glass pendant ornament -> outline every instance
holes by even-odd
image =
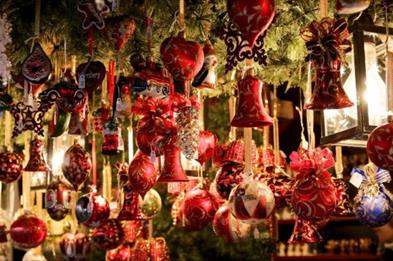
[[[90,228],[94,228],[99,226],[102,223],[109,218],[110,212],[109,203],[104,197],[100,195],[93,189],[93,191],[79,198],[76,204],[75,212],[78,222]]]
[[[74,191],[78,191],[81,186],[87,179],[89,177],[92,166],[89,153],[79,144],[74,144],[66,151],[64,155],[64,159],[62,165],[62,170],[64,177],[72,184]]]
[[[91,252],[92,245],[90,240],[88,236],[87,235],[83,233],[77,232],[76,234],[72,233],[67,233],[62,236],[60,243],[60,248],[64,259],[68,261],[82,261],[86,259],[88,257]]]
[[[367,143],[367,154],[371,162],[373,162],[377,166],[383,169],[393,171],[393,160],[392,156],[393,146],[393,122],[389,121],[388,123],[378,127],[370,134]]]
[[[177,114],[176,123],[178,127],[177,129],[176,144],[181,150],[185,157],[189,160],[198,159],[198,148],[199,144],[200,132],[199,115],[197,105],[193,105],[189,106],[188,105],[180,108]]]
[[[34,138],[30,143],[30,157],[28,162],[24,169],[24,171],[29,172],[48,172],[50,169],[48,165],[46,164],[43,153],[44,151],[44,142],[38,138]]]
[[[29,249],[34,248],[38,246],[45,241],[47,234],[47,227],[45,222],[31,213],[27,212],[16,219],[12,224],[10,228],[10,235],[14,246],[21,249]]]
[[[71,194],[72,190],[70,186],[64,183],[58,178],[51,182],[47,188],[46,194],[46,198],[45,207],[50,217],[54,220],[59,221],[63,219],[70,213],[71,209]]]
[[[336,0],[336,10],[338,14],[343,15],[348,15],[358,13],[363,11],[368,8],[371,2],[370,0]]]
[[[8,151],[5,151],[0,153],[0,181],[8,184],[17,180],[18,180],[22,173],[23,167],[23,155],[22,155]]]
[[[103,129],[103,137],[102,150],[102,154],[107,155],[113,155],[120,154],[123,150],[124,152],[124,143],[122,138],[121,127],[119,123],[117,122],[116,118],[112,118],[112,119],[104,124]]]
[[[143,202],[141,206],[142,214],[148,219],[154,218],[156,216],[160,213],[162,206],[162,202],[161,198],[159,194],[156,190],[152,189],[147,192],[147,193],[143,199]]]
[[[136,155],[130,164],[128,172],[129,181],[128,183],[131,189],[135,192],[139,193],[143,198],[147,192],[154,186],[157,180],[157,172],[151,158],[140,151],[138,151]]]
[[[47,81],[52,70],[52,66],[51,62],[49,58],[45,53],[39,43],[35,42],[33,50],[31,54],[26,58],[22,64],[22,73],[25,79],[30,82],[34,84],[41,84]]]
[[[182,166],[181,157],[181,153],[180,149],[176,146],[175,142],[171,141],[170,143],[165,146],[164,159],[164,165],[157,182],[161,183],[184,182],[188,182],[189,180]]]

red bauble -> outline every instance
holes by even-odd
[[[0,153],[0,182],[9,183],[16,181],[21,176],[23,168],[23,158],[21,155],[7,151],[5,152]]]
[[[370,160],[377,166],[383,169],[393,171],[393,159],[392,155],[393,147],[393,123],[389,122],[389,123],[383,125],[375,129],[370,135],[367,144],[367,154]]]
[[[26,249],[34,248],[44,242],[47,234],[47,227],[45,222],[34,215],[30,213],[21,215],[17,220],[12,223],[10,230],[10,234],[14,245],[19,248]]]
[[[113,249],[119,246],[124,240],[124,234],[123,229],[121,224],[118,220],[114,219],[109,219],[98,227],[93,230],[92,237],[94,242],[100,249],[107,250]]]
[[[184,199],[182,206],[182,210],[184,221],[184,227],[186,230],[195,231],[202,229],[210,223],[213,219],[218,207],[216,202],[214,198],[207,190],[203,189],[197,187],[187,193]]]
[[[147,261],[149,260],[150,250],[149,241],[144,239],[141,239],[137,241],[134,246],[131,253],[131,259],[129,260],[136,261]]]
[[[215,149],[217,142],[217,138],[214,134],[209,131],[201,131],[200,133],[198,151],[198,157],[197,161],[202,165],[206,162],[213,157]]]
[[[130,38],[134,33],[135,29],[135,23],[134,19],[125,15],[121,15],[123,16],[117,16],[108,18],[105,20],[106,24],[105,29],[106,35],[109,41],[114,43],[116,51],[120,51],[126,44]]]
[[[147,125],[143,125],[139,121],[138,126],[136,132],[136,140],[137,146],[144,154],[149,155],[154,151],[154,152],[156,156],[160,156],[165,153],[164,152],[165,145],[168,143],[169,138],[167,135],[158,133],[151,130],[151,126]]]
[[[63,162],[62,166],[62,170],[65,178],[72,184],[73,188],[77,191],[80,187],[87,179],[89,177],[92,165],[90,158],[89,153],[84,150],[79,144],[75,144],[70,147],[65,153]]]
[[[71,188],[66,184],[58,180],[56,180],[50,184],[47,188],[46,198],[46,202],[45,206],[48,213],[51,218],[57,221],[62,220],[70,212],[71,208]]]
[[[87,258],[91,251],[91,242],[88,236],[82,233],[77,233],[75,234],[71,233],[67,233],[62,236],[59,246],[60,244],[60,249],[63,256],[65,260],[72,261],[81,261],[86,259],[84,258]]]
[[[248,41],[249,45],[253,46],[257,38],[267,30],[271,24],[275,15],[276,8],[275,7],[275,0],[249,0],[245,1],[241,0],[227,0],[227,9],[229,16],[231,20],[242,34],[242,38]]]
[[[160,51],[161,53],[161,57],[165,66],[172,75],[175,80],[182,81],[187,81],[192,80],[195,75],[199,72],[203,65],[204,59],[203,48],[196,42],[189,41],[185,40],[183,36],[173,36],[168,38],[162,43]]]
[[[106,256],[106,261],[130,261],[132,256],[132,250],[133,246],[131,244],[127,243],[121,245],[117,248],[112,250],[107,251]]]
[[[80,77],[84,77],[84,88],[88,93],[92,93],[93,92],[100,86],[103,81],[105,77],[106,71],[105,65],[102,63],[98,61],[89,61],[91,62],[84,63],[79,65],[76,72],[77,79],[80,87],[82,78]]]
[[[218,193],[222,198],[227,199],[228,199],[231,192],[234,187],[235,187],[243,181],[242,173],[244,169],[244,165],[232,162],[227,162],[222,165],[222,166],[217,173],[215,183],[216,181],[216,188]]]
[[[90,193],[85,195],[78,199],[76,205],[75,212],[78,222],[88,227],[93,228],[99,226],[109,218],[110,212],[109,204],[107,200],[103,197],[95,192]]]
[[[142,229],[142,223],[143,222],[134,220],[132,221],[124,221],[123,224],[124,224],[123,229],[125,237],[125,242],[132,243],[133,243],[136,241],[140,234]]]
[[[213,222],[213,229],[216,235],[222,238],[228,242],[236,242],[240,240],[245,239],[250,233],[251,229],[251,225],[244,223],[237,219],[232,215],[231,210],[228,204],[225,204],[218,209],[215,215]]]
[[[157,173],[154,165],[152,162],[150,157],[146,155],[139,151],[132,161],[129,167],[129,185],[135,193],[136,191],[143,196],[153,187],[156,182],[157,178]]]

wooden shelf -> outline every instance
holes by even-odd
[[[334,222],[358,222],[357,218],[353,215],[349,215],[351,216],[334,216],[329,219],[329,223]],[[296,220],[294,219],[284,219],[282,220],[278,220],[278,224],[281,225],[283,225],[294,224]]]
[[[334,261],[338,260],[342,261],[349,260],[363,261],[372,260],[382,260],[382,255],[362,254],[349,254],[351,255],[345,254],[336,255],[332,254],[319,254],[321,255],[300,256],[276,256],[275,255],[274,260],[279,261],[308,261],[306,260],[313,261]]]

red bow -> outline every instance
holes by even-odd
[[[322,172],[335,165],[335,160],[334,162],[333,154],[330,150],[326,148],[322,149],[321,148],[317,148],[314,150],[299,149],[298,152],[292,152],[290,156],[291,161],[290,165],[291,169],[300,173],[301,174],[305,174],[307,175],[311,173]]]

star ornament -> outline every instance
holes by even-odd
[[[104,16],[110,12],[110,8],[105,4],[101,2],[103,1],[97,1],[92,0],[82,3],[78,3],[77,8],[78,12],[82,13],[83,17],[82,28],[85,30],[89,29],[93,26],[94,26],[99,30],[101,30],[105,27]]]

